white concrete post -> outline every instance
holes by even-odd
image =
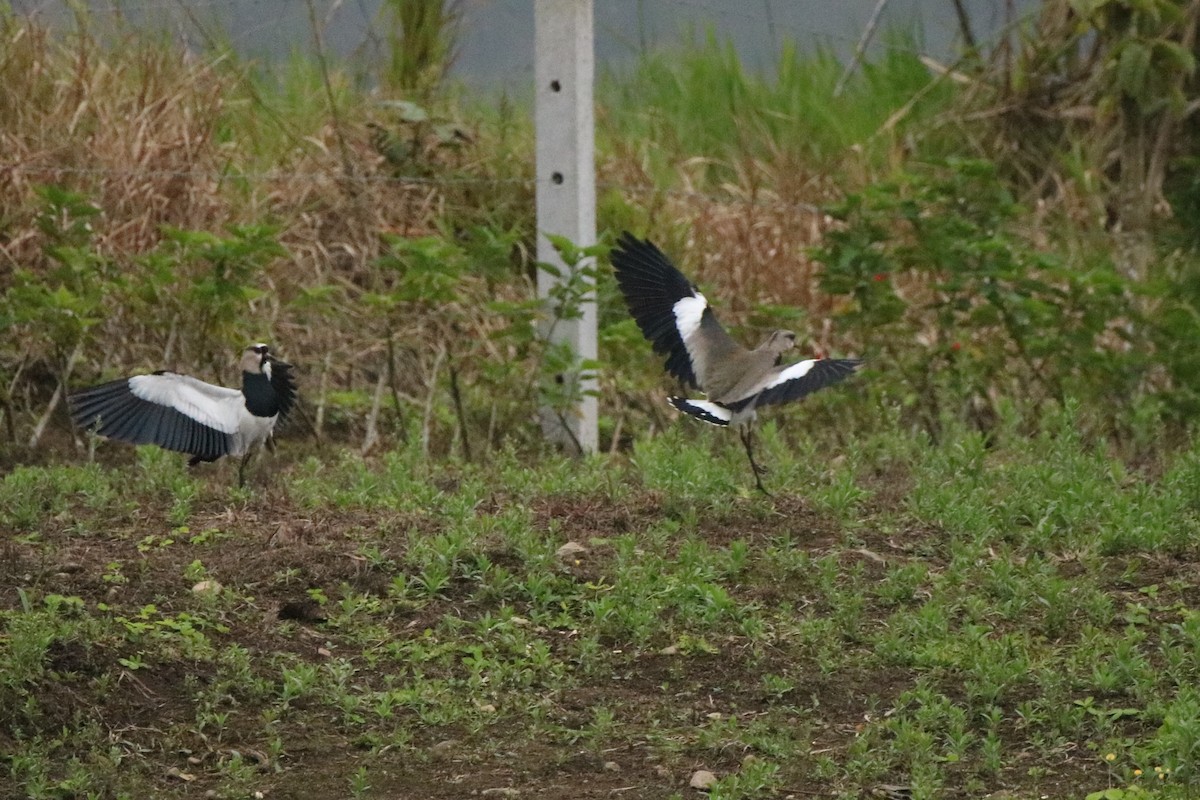
[[[566,266],[546,237],[546,233],[565,237],[581,248],[595,244],[595,179],[593,89],[594,60],[593,37],[593,0],[535,0],[536,202],[538,235],[537,260],[555,265],[566,276]],[[593,452],[598,446],[597,398],[586,394],[574,409],[558,412],[544,404],[541,413],[543,432],[550,439],[583,452]],[[553,341],[569,343],[577,362],[597,358],[597,317],[593,284],[590,279],[579,319],[547,320],[545,330]],[[582,376],[578,370],[556,377],[561,383],[594,393],[596,386],[594,376]],[[539,296],[546,299],[561,279],[539,269],[537,280]]]

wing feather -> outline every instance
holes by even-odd
[[[688,398],[670,397],[667,401],[678,410],[710,424],[721,426],[728,426],[734,414],[728,408],[713,402]]]
[[[73,419],[79,427],[93,429],[100,435],[133,444],[154,444],[167,449],[199,456],[207,460],[213,460],[229,453],[231,446],[230,428],[236,431],[235,402],[241,393],[169,372],[117,380],[86,389],[72,395],[69,399]]]
[[[158,406],[168,407],[201,424],[227,434],[236,433],[239,423],[238,416],[230,410],[236,410],[243,400],[241,390],[212,385],[189,376],[168,372],[150,374],[128,378],[129,390],[139,398]]]
[[[854,373],[863,362],[859,359],[811,359],[778,368],[769,373],[762,389],[754,399],[755,406],[782,403],[797,400],[811,393],[840,382]]]
[[[285,419],[294,406],[297,398],[298,392],[292,365],[269,356],[270,360],[270,383],[276,394],[278,405],[278,421]]]
[[[704,297],[653,243],[624,232],[611,253],[611,259],[619,286],[631,315],[656,352],[666,356],[665,369],[687,385],[703,389],[709,352],[715,351],[741,350],[719,323]]]

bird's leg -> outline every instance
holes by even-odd
[[[241,460],[238,473],[238,484],[239,488],[244,488],[244,472],[255,451],[255,448],[249,448]]]
[[[766,470],[757,463],[754,458],[752,446],[752,430],[751,426],[747,425],[739,428],[739,434],[746,451],[751,468],[755,478],[757,489],[765,495],[770,496],[770,494],[765,488],[761,480],[761,476]]]

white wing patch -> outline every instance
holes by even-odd
[[[763,386],[759,391],[763,391],[802,377],[806,375],[819,361],[818,359],[810,359],[795,363],[780,372],[770,381]]]
[[[242,396],[239,390],[216,386],[190,377],[171,373],[154,375],[142,375],[131,377],[128,382],[131,393],[143,400],[162,406],[170,407],[203,425],[228,434],[238,431],[238,410]]]
[[[703,315],[708,306],[706,298],[697,291],[693,296],[682,298],[675,303],[672,308],[674,314],[676,325],[681,337],[685,343],[699,330]]]

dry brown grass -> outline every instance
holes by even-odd
[[[162,224],[201,230],[220,225],[229,205],[220,197],[217,176],[227,158],[213,136],[231,83],[211,62],[190,62],[166,49],[130,40],[121,47],[102,52],[95,42],[84,36],[72,42],[53,42],[46,30],[9,19],[2,30],[6,57],[0,68],[0,140],[7,168],[0,172],[0,211],[9,222],[3,257],[11,263],[37,267],[42,243],[29,224],[34,209],[34,185],[54,182],[90,196],[104,212],[96,229],[96,247],[105,253],[139,252],[157,241]]]
[[[107,254],[141,253],[160,241],[162,225],[195,230],[219,230],[231,224],[255,222],[269,215],[285,229],[288,243],[323,242],[323,246],[296,249],[316,270],[360,268],[378,253],[378,234],[384,230],[407,234],[429,230],[440,201],[436,187],[387,181],[359,117],[341,116],[340,133],[348,142],[349,161],[342,161],[335,144],[339,133],[331,119],[310,132],[271,124],[269,108],[234,111],[258,117],[260,135],[293,137],[294,146],[272,170],[252,161],[256,143],[231,139],[230,98],[244,98],[243,76],[219,59],[194,59],[161,44],[131,38],[121,47],[103,49],[84,35],[71,42],[56,42],[32,23],[9,19],[3,32],[6,57],[0,67],[0,144],[5,154],[5,169],[0,174],[0,210],[10,225],[2,256],[11,263],[37,267],[43,243],[29,224],[35,211],[33,186],[52,182],[91,198],[104,212],[95,229],[95,246]]]

